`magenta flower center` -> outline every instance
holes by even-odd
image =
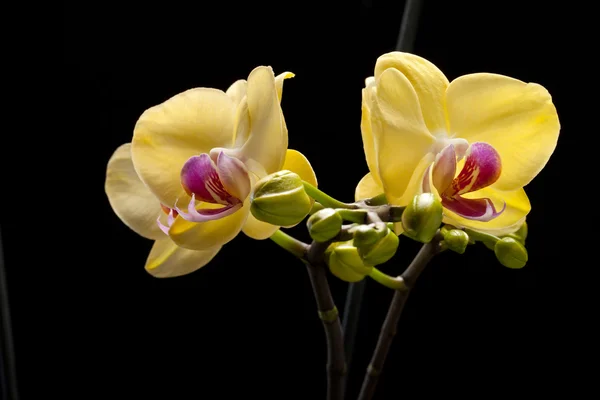
[[[453,145],[447,145],[437,156],[431,172],[431,178],[433,185],[440,195],[444,207],[449,210],[467,219],[482,221],[489,221],[497,217],[504,211],[506,205],[498,212],[490,198],[465,198],[464,194],[471,193],[489,186],[496,182],[500,176],[502,168],[500,156],[492,146],[481,141],[471,144],[466,153],[464,165],[460,173],[456,176],[457,162],[457,156]],[[431,190],[428,168],[423,183],[423,190],[427,192]]]

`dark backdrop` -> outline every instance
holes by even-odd
[[[56,279],[47,298],[37,297],[31,282],[43,285],[32,270],[22,266],[24,246],[17,216],[5,215],[2,222],[20,386],[23,398],[44,398],[49,394],[82,399],[123,397],[133,399],[324,398],[325,358],[324,338],[304,266],[268,240],[253,241],[241,235],[226,246],[208,266],[188,276],[163,280],[153,278],[142,269],[152,243],[134,234],[114,216],[103,190],[106,163],[116,147],[130,140],[135,120],[147,108],[191,87],[206,86],[225,89],[236,79],[245,78],[256,65],[271,65],[276,72],[293,71],[297,77],[287,82],[282,105],[289,129],[290,147],[301,150],[311,161],[322,189],[341,200],[352,200],[356,183],[367,172],[360,135],[361,89],[378,56],[395,48],[404,2],[374,0],[359,2],[294,2],[270,6],[231,2],[218,7],[203,1],[148,3],[73,2],[64,9],[65,137],[72,145],[73,169],[61,169],[61,181],[71,187],[69,202],[45,237],[54,250],[38,267]],[[436,63],[450,79],[472,72],[493,72],[543,84],[553,96],[563,126],[558,146],[548,165],[527,188],[533,208],[529,218],[529,265],[518,271],[503,268],[483,245],[470,246],[466,255],[444,254],[433,261],[420,279],[409,300],[379,386],[378,399],[417,398],[415,394],[490,397],[501,393],[532,394],[574,389],[575,366],[567,361],[574,341],[564,338],[569,329],[562,316],[563,268],[582,235],[562,227],[556,200],[564,204],[565,181],[573,179],[568,167],[579,153],[575,138],[581,128],[565,74],[565,9],[547,2],[477,3],[425,1],[414,52]],[[357,391],[393,292],[369,281],[351,376],[351,391]],[[419,247],[405,238],[398,254],[385,268],[389,273],[400,273]],[[329,276],[338,308],[343,309],[346,284]],[[35,372],[54,377],[50,386],[39,387]],[[43,347],[54,355],[49,360],[35,350]],[[302,226],[293,233],[306,238]]]

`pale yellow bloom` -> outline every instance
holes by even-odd
[[[145,111],[136,124],[131,144],[125,144],[118,148],[108,164],[105,189],[114,211],[125,224],[142,236],[156,241],[146,264],[146,269],[155,276],[175,276],[189,273],[207,264],[221,248],[241,231],[254,239],[266,239],[280,227],[259,221],[249,213],[249,200],[254,182],[268,174],[284,169],[292,171],[311,184],[316,185],[316,177],[307,159],[299,152],[287,149],[288,141],[287,129],[280,104],[284,79],[293,77],[292,73],[287,72],[275,77],[270,67],[258,67],[250,73],[248,79],[235,82],[226,92],[210,88],[195,88],[174,96],[163,103]]]
[[[357,200],[385,193],[391,204],[406,205],[413,196],[424,191],[432,191],[443,198],[444,222],[502,235],[517,230],[524,221],[531,207],[523,188],[541,171],[554,151],[560,131],[559,120],[549,92],[538,84],[526,83],[505,76],[487,73],[465,75],[450,82],[439,69],[427,60],[409,53],[393,52],[382,56],[377,60],[374,76],[367,79],[363,94],[361,129],[367,163],[370,171],[359,183],[355,195]]]

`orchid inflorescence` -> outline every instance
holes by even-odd
[[[135,126],[132,141],[119,147],[108,162],[105,189],[115,214],[137,234],[155,241],[144,268],[155,277],[173,277],[188,274],[209,263],[224,245],[241,233],[258,240],[269,238],[301,259],[313,270],[328,268],[334,276],[348,282],[360,282],[368,276],[391,289],[405,291],[410,277],[390,277],[377,268],[396,254],[401,236],[430,245],[433,254],[448,250],[463,254],[469,245],[480,242],[494,251],[497,260],[508,268],[522,268],[528,259],[525,243],[530,202],[523,188],[543,169],[555,149],[561,126],[549,92],[542,86],[491,73],[479,73],[462,76],[450,82],[435,65],[421,57],[405,52],[391,52],[378,58],[373,76],[366,79],[362,95],[361,131],[368,172],[357,184],[354,202],[344,204],[318,189],[316,174],[304,154],[288,148],[288,132],[281,106],[283,82],[295,75],[287,71],[276,76],[269,66],[256,67],[245,80],[237,80],[226,91],[195,87],[143,112]],[[309,245],[294,239],[280,229],[297,225],[307,218],[307,227],[313,242]],[[319,303],[318,284],[314,291]],[[326,318],[337,319],[330,311]]]

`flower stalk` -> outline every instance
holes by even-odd
[[[440,244],[442,236],[438,233],[431,242],[424,244],[421,249],[403,274],[396,279],[403,282],[396,290],[392,300],[385,320],[383,324],[377,344],[365,376],[358,400],[369,400],[373,398],[378,380],[383,368],[385,360],[388,354],[397,329],[397,325],[411,290],[416,281],[431,259],[442,250]],[[377,280],[383,279],[383,275],[375,273],[372,277]]]
[[[324,257],[325,252],[331,241],[323,242],[313,241],[309,246],[279,230],[270,238],[276,243],[289,252],[302,260],[306,265],[317,305],[318,313],[323,325],[325,332],[327,347],[327,400],[343,400],[344,394],[344,379],[346,372],[346,365],[344,351],[344,340],[338,311],[333,299],[327,279]]]

